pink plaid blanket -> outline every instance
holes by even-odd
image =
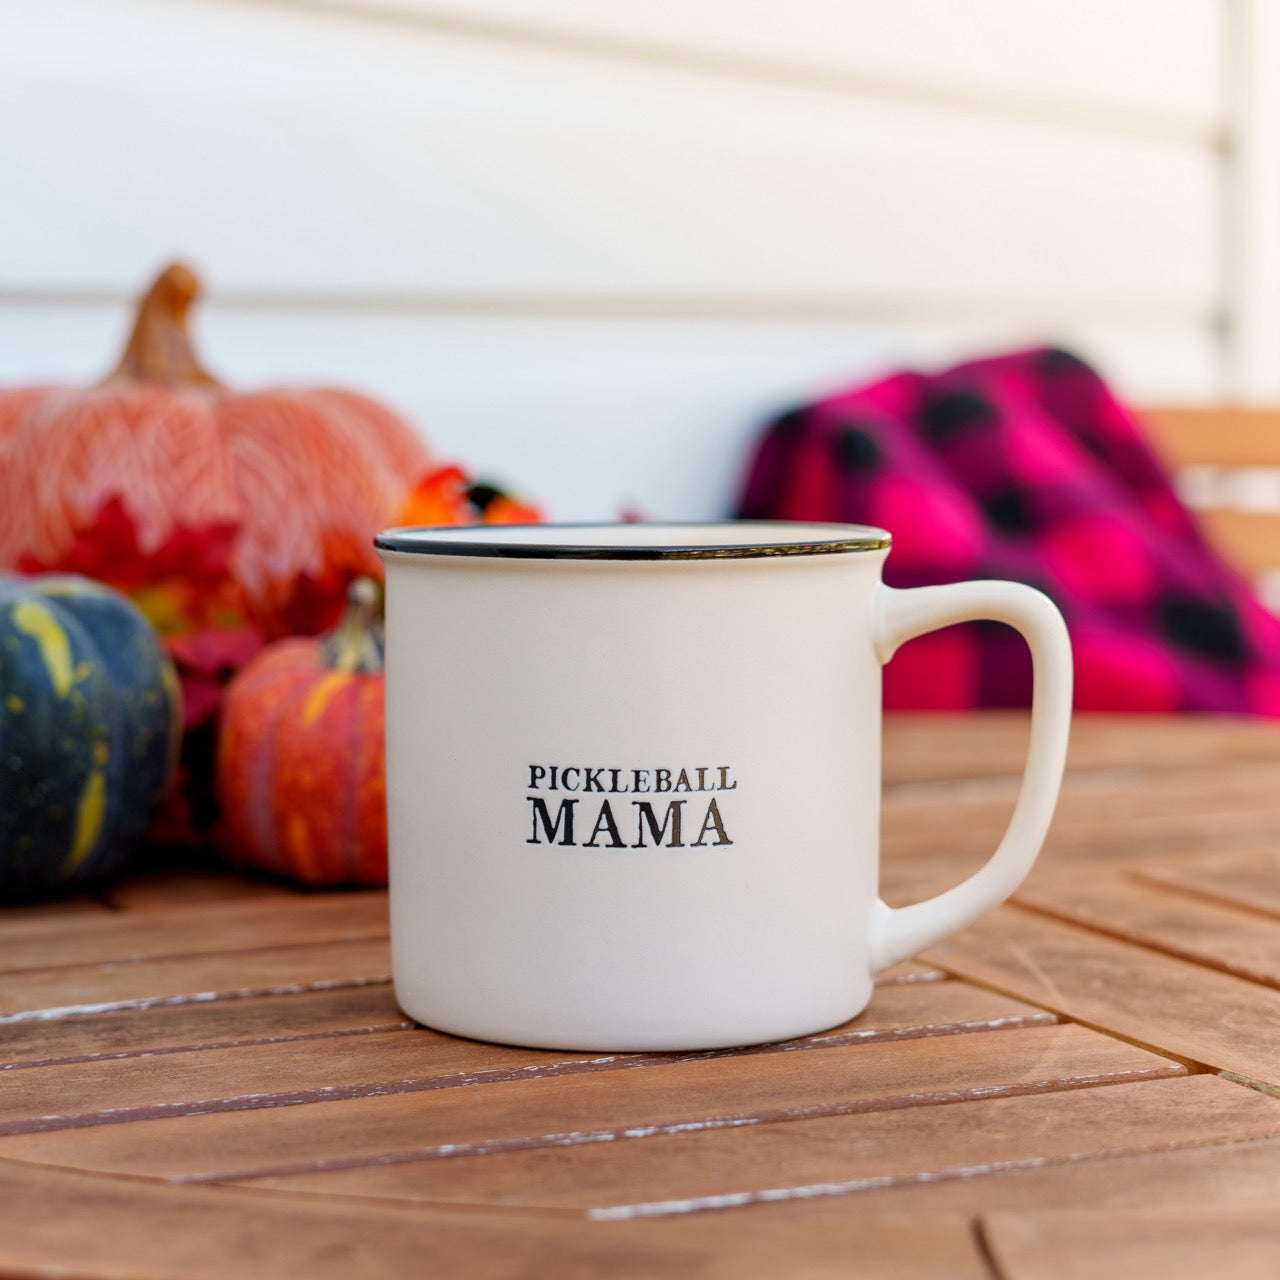
[[[1244,580],[1215,554],[1175,495],[1168,473],[1145,442],[1138,421],[1086,363],[1063,349],[1039,349],[965,363],[937,374],[900,373],[785,414],[768,425],[754,449],[737,513],[741,517],[860,522],[886,527],[894,538],[885,578],[896,587],[983,577],[1012,579],[1035,585],[1056,601],[1068,622],[1075,652],[1077,708],[1145,712],[1198,711],[1280,716],[1280,621],[1263,607]],[[1030,662],[1016,634],[999,624],[972,624],[924,637],[904,647],[885,672],[886,704],[898,708],[1016,707],[1030,701]]]

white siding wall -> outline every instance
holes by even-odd
[[[180,254],[200,267],[211,288],[198,333],[209,362],[231,382],[330,380],[365,387],[402,408],[445,453],[543,497],[559,518],[609,517],[628,504],[660,517],[709,516],[727,508],[750,433],[766,415],[824,388],[904,362],[935,360],[1046,337],[1078,344],[1136,398],[1171,400],[1280,397],[1280,32],[1269,0],[540,0],[0,0],[0,382],[94,376],[113,360],[130,297],[163,259]]]

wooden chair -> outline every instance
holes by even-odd
[[[1173,470],[1181,498],[1197,513],[1206,533],[1223,556],[1253,580],[1259,593],[1272,609],[1280,613],[1280,410],[1256,408],[1149,408],[1142,413],[1153,444]]]

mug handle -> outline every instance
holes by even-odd
[[[1032,656],[1034,678],[1029,749],[1020,790],[1009,826],[994,855],[976,872],[956,887],[924,901],[893,910],[879,898],[873,907],[869,953],[873,973],[912,956],[969,923],[1007,898],[1026,876],[1040,851],[1055,809],[1066,759],[1072,704],[1072,656],[1067,631],[1060,612],[1047,596],[1026,585],[1003,581],[976,581],[901,590],[881,585],[876,603],[875,650],[881,665],[887,663],[902,643],[925,633],[964,621],[993,620],[1013,626],[1026,640]]]

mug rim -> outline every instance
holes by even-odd
[[[717,521],[573,522],[398,527],[384,530],[373,539],[377,551],[413,555],[545,560],[643,560],[647,561],[748,559],[841,554],[888,550],[892,536],[884,529],[867,525],[815,521],[721,520]],[[671,531],[671,537],[644,537],[648,530]],[[736,538],[730,531],[741,530]]]

